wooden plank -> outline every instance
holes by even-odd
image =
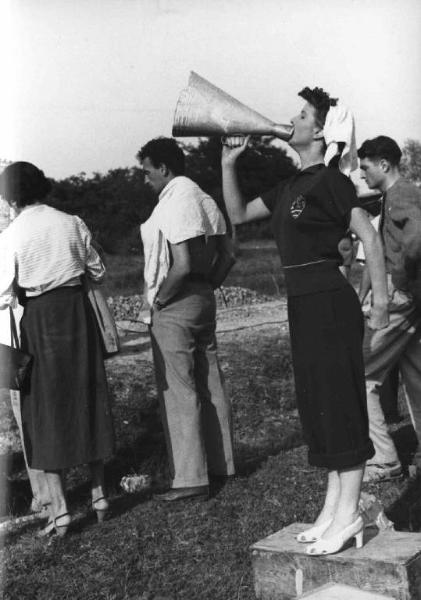
[[[256,597],[260,600],[291,600],[328,583],[336,583],[348,585],[364,591],[385,595],[398,600],[421,600],[421,533],[414,533],[387,531],[378,532],[377,528],[367,528],[364,533],[364,546],[360,550],[350,546],[337,554],[317,557],[305,554],[306,544],[301,544],[296,541],[296,535],[310,526],[306,524],[295,523],[252,545],[252,560],[254,573]]]
[[[349,586],[341,584],[327,584],[327,585],[307,594],[300,596],[300,600],[377,600],[393,600],[391,596],[387,596],[365,591]]]

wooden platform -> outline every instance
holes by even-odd
[[[314,591],[299,597],[303,600],[391,600],[392,596],[378,595],[380,594],[360,590],[356,588],[341,584],[328,584]]]
[[[375,528],[367,528],[364,533],[364,546],[360,549],[351,546],[334,555],[315,557],[305,554],[306,544],[301,544],[296,541],[296,535],[311,526],[307,524],[295,523],[258,542],[251,547],[255,586],[255,592],[257,600],[291,600],[302,597],[305,593],[316,592],[318,588],[329,583],[336,583],[353,587],[359,590],[398,600],[421,600],[421,533],[413,533],[389,531],[380,532]],[[344,600],[346,596],[340,596]]]

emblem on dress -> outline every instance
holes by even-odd
[[[306,200],[304,196],[303,195],[299,195],[293,201],[291,205],[290,210],[292,217],[295,219],[299,217],[303,211],[306,205]]]

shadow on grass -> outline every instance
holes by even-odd
[[[259,444],[253,445],[246,443],[239,443],[236,447],[236,462],[237,474],[240,476],[248,477],[258,470],[269,457],[278,455],[281,452],[302,446],[304,443],[301,430],[296,430],[280,439],[268,439]]]

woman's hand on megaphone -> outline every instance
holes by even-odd
[[[235,135],[233,136],[227,136],[222,138],[222,163],[226,165],[234,164],[237,159],[244,151],[247,147],[250,139],[250,135],[246,136],[242,135]]]

